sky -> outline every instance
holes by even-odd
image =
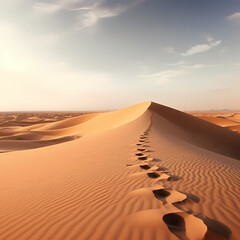
[[[218,109],[240,109],[240,0],[235,0],[0,0],[0,111],[51,111],[104,110],[117,109],[148,100],[186,111]]]

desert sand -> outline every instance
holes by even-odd
[[[3,121],[0,131],[0,207],[0,240],[23,240],[30,239],[59,240],[63,239],[94,240],[150,240],[159,239],[220,240],[225,239],[238,240],[240,235],[240,211],[239,207],[240,189],[240,134],[226,124],[230,129],[215,124],[196,117],[153,102],[144,102],[121,110],[103,113],[77,114],[55,119],[52,115],[46,122],[33,116],[23,124],[8,124],[8,120]],[[220,120],[233,121],[230,115],[229,117]]]
[[[225,127],[233,131],[239,132],[240,134],[240,112],[203,112],[199,113],[199,112],[197,113],[192,113],[192,115],[200,118],[206,121],[212,122],[213,123],[222,127]]]

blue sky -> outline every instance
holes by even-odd
[[[233,109],[240,109],[239,93],[240,85],[240,0],[234,0],[56,0],[0,0],[0,28],[1,32],[0,43],[0,111],[49,110],[89,110],[112,109],[120,108],[140,102],[150,100],[182,110]]]

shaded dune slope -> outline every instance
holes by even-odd
[[[156,103],[152,103],[149,109],[155,112],[182,130],[178,135],[181,138],[191,143],[207,149],[233,158],[240,159],[240,134],[218,126],[198,118],[185,113]]]

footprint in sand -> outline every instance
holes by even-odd
[[[148,156],[143,156],[143,153],[142,156],[141,154],[139,158],[138,156],[138,160],[147,160],[148,158]]]
[[[141,165],[140,164],[140,168],[147,170],[151,168],[149,165],[145,164]]]
[[[144,148],[139,148],[136,150],[141,151],[146,151],[146,149]]]
[[[157,178],[161,176],[157,173],[155,172],[148,172],[147,174],[149,178]]]
[[[165,189],[155,189],[157,190],[153,190],[153,192],[157,199],[158,198],[163,198],[164,196],[164,198],[170,195],[171,193]]]
[[[192,215],[188,214],[184,212],[173,212],[175,213],[170,213],[166,214],[163,216],[163,220],[168,227],[169,230],[179,238],[182,239],[191,239],[195,240],[200,239],[204,239],[206,234],[208,230],[206,224],[200,219]]]
[[[143,156],[144,154],[140,152],[135,153],[136,156]]]
[[[181,202],[188,198],[187,197],[185,194],[184,194],[174,190],[163,188],[159,188],[161,189],[155,189],[152,191],[155,197],[160,200],[164,202],[164,203],[168,203],[173,204],[171,203]]]
[[[186,237],[185,230],[186,232],[185,222],[183,218],[177,214],[173,213],[170,213],[163,216],[163,220],[168,227],[171,232],[181,239],[186,239]]]

